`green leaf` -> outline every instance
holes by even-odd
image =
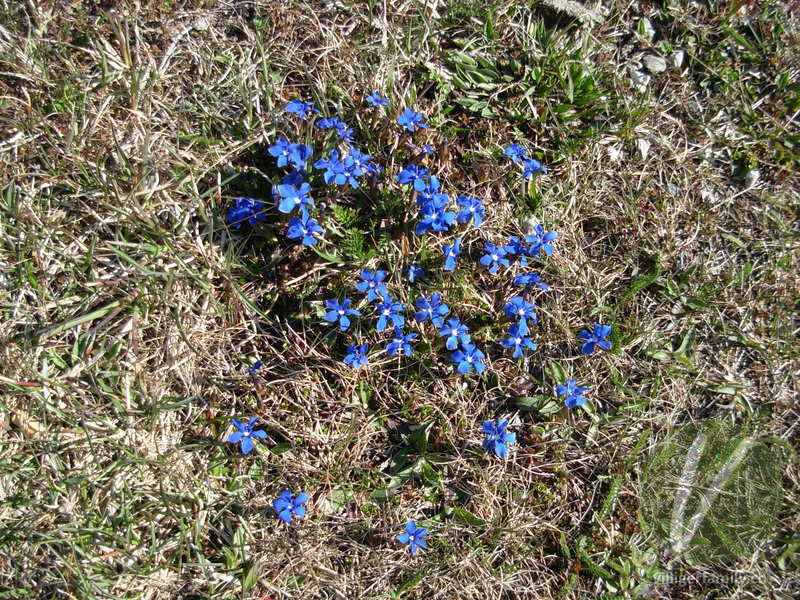
[[[452,511],[452,517],[457,520],[472,526],[483,526],[487,523],[462,507],[455,507]]]

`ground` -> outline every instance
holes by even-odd
[[[287,1],[37,2],[0,1],[0,598],[280,599],[285,598],[534,598],[645,597],[791,598],[800,587],[800,468],[791,457],[773,493],[783,497],[767,536],[746,555],[716,565],[676,561],[671,585],[652,584],[660,564],[656,532],[641,512],[643,465],[657,443],[686,425],[711,419],[798,447],[798,257],[800,62],[797,13],[789,2],[346,2]],[[270,208],[265,224],[235,228],[225,224],[226,208],[239,196],[268,200],[283,172],[266,150],[280,135],[320,145],[323,138],[282,109],[292,97],[315,101],[327,116],[339,114],[386,172],[357,190],[321,185],[314,193],[326,232],[313,249],[285,239],[286,216]],[[459,376],[431,327],[410,327],[421,335],[413,357],[388,357],[367,316],[344,334],[322,321],[324,299],[351,296],[361,268],[386,269],[391,293],[409,308],[418,295],[439,291],[488,356],[485,375]],[[534,222],[558,232],[554,254],[534,264],[552,290],[537,294],[536,351],[517,361],[498,344],[510,322],[501,315],[517,266],[493,276],[477,263],[484,243],[522,234]],[[454,233],[414,235],[414,202],[394,177],[424,142],[437,151],[421,161],[442,180],[445,191],[483,198],[487,222],[464,233],[465,250],[452,274],[441,271],[441,247]],[[483,420],[506,418],[518,438],[505,461],[481,448]],[[270,437],[247,456],[227,440],[233,419],[257,418]],[[276,518],[271,502],[284,489],[309,492],[307,515],[288,526]],[[613,350],[581,356],[578,332],[596,321],[612,325]],[[522,142],[549,170],[526,183],[501,149]],[[552,390],[568,376],[591,388],[586,406],[569,412]],[[428,549],[412,557],[395,539],[409,519],[429,529]],[[403,136],[394,119],[406,105],[426,115],[430,129]],[[355,371],[341,361],[353,340],[373,347],[369,365]],[[429,278],[409,284],[404,271],[413,261],[424,265]],[[363,102],[375,90],[390,98],[386,113]],[[253,378],[246,369],[258,359],[265,364]]]

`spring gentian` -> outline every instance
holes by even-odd
[[[444,317],[449,314],[450,310],[447,305],[441,303],[441,295],[434,292],[429,300],[423,297],[417,297],[416,304],[417,311],[415,315],[416,322],[423,323],[430,318],[434,326],[438,328],[442,327],[444,321]]]
[[[273,507],[278,516],[283,522],[288,523],[292,522],[294,517],[304,517],[306,510],[304,504],[308,501],[309,497],[307,493],[300,493],[293,497],[292,493],[288,490],[282,491],[277,499],[273,500]]]
[[[339,159],[339,152],[336,150],[331,150],[329,158],[321,158],[314,163],[314,168],[324,170],[323,178],[326,184],[333,182],[340,186],[347,183],[349,177],[345,163]]]
[[[302,144],[290,144],[288,160],[296,169],[301,171],[305,169],[306,162],[310,159],[313,153],[313,148],[310,146]]]
[[[534,159],[528,159],[523,161],[523,175],[526,179],[530,179],[537,173],[547,173],[548,171],[546,167],[542,166],[538,160]]]
[[[510,317],[519,319],[519,334],[523,335],[527,335],[529,331],[527,320],[529,317],[534,323],[538,323],[538,317],[535,311],[536,306],[528,302],[521,296],[516,296],[509,299],[508,303],[504,307],[505,314]]]
[[[378,319],[376,325],[376,331],[380,332],[384,331],[389,321],[396,327],[403,327],[405,320],[402,314],[405,309],[403,304],[396,302],[387,294],[383,298],[381,302],[376,303],[375,308]]]
[[[531,245],[528,250],[529,257],[538,257],[542,251],[548,256],[552,255],[554,249],[551,242],[558,238],[558,234],[554,231],[546,231],[542,225],[536,225],[533,233],[525,237],[525,241]]]
[[[537,287],[543,291],[548,291],[551,287],[545,283],[544,283],[540,275],[534,272],[517,275],[512,282],[516,285],[527,286],[533,286]]]
[[[386,107],[390,104],[388,98],[384,97],[377,91],[366,97],[366,101],[373,106],[378,107]]]
[[[305,102],[298,99],[292,99],[284,108],[286,111],[297,115],[303,119],[306,119],[310,113],[318,114],[320,110],[313,108],[314,102]]]
[[[401,350],[405,355],[410,356],[413,354],[413,349],[410,342],[417,338],[417,334],[415,333],[404,334],[401,328],[395,326],[394,331],[394,336],[391,342],[386,347],[387,354],[392,355],[398,354]]]
[[[559,395],[565,396],[565,404],[568,408],[572,408],[583,405],[587,400],[582,394],[591,388],[587,386],[576,386],[576,381],[573,379],[566,380],[564,385],[560,385],[556,387],[556,393]]]
[[[480,264],[489,267],[488,272],[493,274],[497,272],[501,266],[509,267],[509,261],[506,257],[506,251],[503,247],[499,247],[491,243],[485,243],[484,247],[486,252],[486,254],[480,258]]]
[[[317,244],[317,240],[313,234],[322,233],[324,230],[315,219],[311,218],[303,207],[301,210],[301,218],[293,217],[289,219],[287,232],[286,234],[289,239],[296,240],[301,240],[303,246],[313,246]]]
[[[514,349],[513,358],[518,358],[524,355],[524,349],[536,350],[537,346],[533,341],[531,337],[526,337],[521,334],[519,330],[519,326],[515,324],[511,326],[508,333],[509,337],[506,339],[500,342],[506,349]]]
[[[398,175],[396,179],[400,184],[412,184],[417,191],[423,191],[428,185],[427,178],[430,172],[428,168],[423,168],[413,164],[410,164],[403,168]]]
[[[417,528],[415,523],[412,520],[406,523],[405,532],[398,535],[396,539],[403,545],[408,545],[412,556],[420,549],[424,549],[428,548],[424,539],[428,534],[424,528]]]
[[[272,156],[277,158],[277,165],[280,167],[286,165],[289,159],[290,149],[291,145],[286,138],[280,137],[273,145],[268,148],[268,151]]]
[[[350,344],[347,348],[347,353],[343,360],[347,364],[357,369],[368,363],[368,354],[369,348],[367,344],[363,344],[359,346],[355,344]]]
[[[457,318],[453,318],[448,320],[446,324],[441,325],[438,333],[441,336],[447,337],[446,344],[446,348],[449,350],[455,350],[459,343],[464,344],[468,344],[470,341],[470,335],[466,333],[470,329]]]
[[[422,154],[422,155],[427,156],[435,153],[435,149],[433,145],[425,144],[419,149]]]
[[[416,281],[424,276],[424,272],[423,268],[417,265],[413,264],[409,266],[407,274],[407,280],[412,283]]]
[[[302,209],[306,207],[314,207],[314,200],[308,195],[310,191],[310,184],[306,183],[302,183],[299,187],[291,184],[284,184],[278,185],[278,190],[281,200],[278,206],[278,210],[283,213],[288,214],[298,207]]]
[[[462,209],[458,212],[457,219],[459,223],[467,223],[471,221],[474,227],[478,227],[485,219],[485,208],[482,201],[476,198],[464,195],[461,195],[456,198],[457,203]]]
[[[346,123],[335,117],[327,118],[319,119],[316,124],[319,129],[334,129],[339,137],[345,141],[352,141],[352,135],[353,131]]]
[[[423,122],[425,116],[412,110],[411,108],[407,108],[397,117],[397,122],[409,132],[413,132],[418,128],[428,128],[429,126]]]
[[[237,229],[246,221],[249,225],[253,226],[259,221],[266,221],[266,216],[264,213],[265,205],[263,202],[257,201],[251,198],[237,198],[232,205],[227,208],[225,219],[226,223]]]
[[[470,372],[473,367],[478,374],[481,374],[487,366],[481,361],[486,357],[473,343],[462,344],[461,349],[456,351],[451,354],[452,361],[458,365],[457,369],[459,373],[466,374]]]
[[[385,280],[387,273],[381,270],[373,271],[367,269],[363,269],[360,274],[362,281],[355,285],[358,292],[368,294],[367,299],[371,301],[388,296],[388,291],[385,284],[381,283]]]
[[[529,249],[518,236],[510,236],[508,242],[505,247],[507,254],[519,256],[521,266],[528,266],[527,252],[528,254]]]
[[[506,431],[508,420],[484,421],[482,431],[487,437],[482,444],[485,449],[490,452],[501,458],[507,458],[509,451],[508,446],[516,442],[516,437],[515,433]]]
[[[265,431],[261,430],[253,430],[258,420],[258,417],[252,417],[246,425],[236,419],[231,419],[232,424],[238,429],[230,434],[226,441],[230,443],[240,443],[242,453],[247,454],[254,448],[254,443],[253,438],[266,439],[267,435]]]
[[[461,244],[462,238],[458,237],[454,242],[452,246],[447,245],[443,246],[443,254],[445,259],[444,263],[443,270],[450,271],[456,269],[457,257],[461,252]]]
[[[580,331],[578,335],[582,339],[586,340],[581,349],[582,354],[587,355],[592,354],[596,346],[609,351],[612,347],[612,343],[606,339],[611,333],[611,327],[594,322],[592,332],[585,330]]]
[[[520,163],[527,158],[528,149],[516,143],[510,145],[503,150],[503,154],[509,157],[516,163]]]
[[[422,207],[419,214],[420,219],[415,228],[416,235],[423,235],[432,230],[438,232],[447,231],[454,222],[456,217],[455,212],[445,210],[449,199],[448,194],[435,194],[431,200]]]
[[[338,321],[340,331],[346,331],[350,324],[349,316],[360,316],[361,314],[358,310],[351,308],[351,300],[346,298],[340,303],[334,299],[329,299],[325,300],[327,311],[323,319],[328,322],[333,323]]]
[[[257,372],[258,371],[263,367],[263,363],[261,360],[257,360],[252,366],[246,368],[248,372],[251,376],[255,377]]]

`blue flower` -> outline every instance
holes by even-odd
[[[515,433],[506,431],[508,420],[503,419],[494,421],[489,420],[483,423],[482,430],[486,437],[482,444],[485,449],[490,452],[501,458],[507,458],[509,451],[508,446],[516,443],[516,437]]]
[[[582,339],[586,340],[581,349],[582,354],[587,355],[592,354],[596,346],[609,351],[612,347],[612,343],[606,339],[611,333],[611,327],[594,322],[592,332],[585,330],[580,331],[578,335]]]
[[[405,355],[410,356],[413,354],[413,349],[410,342],[417,338],[417,333],[404,334],[401,328],[395,326],[394,331],[394,337],[390,343],[386,347],[387,354],[392,355],[398,354],[401,350]]]
[[[407,280],[412,283],[420,279],[424,276],[424,272],[423,268],[417,265],[413,264],[409,266],[407,274]]]
[[[302,517],[306,514],[306,509],[303,505],[308,501],[309,497],[307,493],[300,493],[293,497],[292,493],[288,490],[282,491],[277,499],[273,500],[273,508],[281,520],[286,523],[292,522],[294,517]]]
[[[435,153],[435,149],[433,145],[425,144],[419,149],[422,155],[426,156]]]
[[[538,160],[534,159],[528,159],[523,161],[523,176],[527,179],[532,178],[535,174],[540,172],[546,174],[548,171],[546,167],[542,166]]]
[[[405,527],[405,532],[398,535],[396,539],[403,545],[408,545],[412,556],[420,549],[424,549],[428,548],[424,539],[428,534],[424,528],[417,528],[415,523],[412,521],[408,521]]]
[[[536,225],[534,229],[534,233],[525,237],[525,241],[531,245],[528,251],[529,256],[534,257],[538,257],[542,251],[548,256],[552,255],[553,251],[553,246],[549,243],[558,238],[558,234],[554,231],[546,231],[542,225]]]
[[[560,385],[556,387],[556,394],[565,396],[565,404],[568,408],[572,408],[583,405],[587,400],[582,394],[591,388],[587,386],[576,386],[576,381],[572,379],[565,380],[565,385]]]
[[[347,364],[357,369],[368,363],[368,354],[369,348],[367,344],[363,344],[359,346],[355,344],[350,344],[347,348],[347,353],[343,360]]]
[[[341,160],[339,158],[339,152],[336,150],[331,150],[329,159],[321,158],[313,164],[316,169],[324,169],[323,178],[326,184],[330,184],[332,181],[338,185],[342,185],[349,183],[353,189],[358,188],[358,183],[356,179],[364,174],[363,168],[357,167],[356,162],[352,157],[348,156]]]
[[[303,119],[306,119],[310,113],[318,114],[320,110],[313,108],[314,102],[305,102],[298,99],[292,99],[283,109],[290,113],[296,114]]]
[[[286,138],[280,137],[273,145],[268,148],[269,154],[278,159],[277,164],[279,167],[287,164],[290,152],[290,144]]]
[[[544,283],[540,275],[535,272],[530,272],[532,273],[521,274],[515,277],[513,281],[514,285],[531,286],[539,287],[542,291],[548,291],[551,287],[545,283]]]
[[[451,354],[452,361],[457,364],[457,369],[459,373],[466,374],[470,372],[473,367],[478,374],[481,374],[487,366],[481,361],[486,357],[473,343],[462,344],[461,349],[456,351]]]
[[[448,306],[441,303],[441,295],[435,292],[428,301],[425,297],[419,297],[416,301],[416,306],[418,310],[415,315],[415,319],[422,324],[429,318],[430,318],[434,326],[438,328],[442,327],[444,321],[444,317],[449,314],[450,310]]]
[[[429,126],[423,122],[425,116],[412,110],[411,108],[406,108],[397,119],[397,123],[403,127],[409,132],[414,132],[418,128],[428,128]]]
[[[373,106],[378,107],[386,107],[390,104],[388,98],[384,97],[377,91],[366,97],[366,101]]]
[[[357,310],[350,307],[351,303],[350,299],[345,298],[341,303],[333,299],[326,299],[325,301],[328,312],[324,315],[324,320],[328,322],[333,323],[338,321],[340,330],[345,332],[350,324],[349,315],[358,316],[362,314]]]
[[[387,294],[382,301],[376,304],[375,308],[378,319],[376,325],[376,331],[380,332],[384,331],[389,320],[395,327],[402,327],[405,321],[403,314],[405,307],[400,303],[395,301]]]
[[[524,336],[529,333],[527,319],[530,318],[534,323],[538,323],[538,317],[535,311],[536,307],[532,304],[526,301],[520,296],[516,296],[509,299],[508,303],[504,307],[505,314],[510,317],[519,319],[519,333]]]
[[[506,251],[503,247],[499,247],[491,243],[484,243],[484,249],[488,253],[481,257],[480,262],[481,265],[489,267],[488,272],[493,274],[497,272],[501,266],[509,267],[509,261],[506,257]]]
[[[297,169],[303,170],[306,163],[313,153],[313,147],[302,144],[289,143],[285,138],[281,137],[273,145],[268,148],[268,151],[272,156],[277,158],[277,165],[281,167],[290,163]]]
[[[257,371],[261,369],[263,366],[263,362],[259,360],[258,360],[251,366],[246,368],[248,372],[251,376],[255,376]]]
[[[334,129],[339,137],[345,141],[352,141],[352,135],[353,131],[347,124],[336,117],[324,118],[320,119],[316,122],[316,126],[321,129]]]
[[[527,266],[528,262],[526,254],[529,250],[518,236],[510,236],[507,244],[505,247],[506,252],[512,255],[516,255],[520,257],[520,264],[523,266]]]
[[[468,344],[471,340],[470,335],[466,333],[469,329],[466,325],[462,324],[458,318],[453,318],[448,320],[446,324],[441,325],[439,331],[439,335],[447,337],[446,344],[446,348],[449,350],[455,350],[459,343],[464,344]]]
[[[407,184],[411,183],[417,191],[423,191],[428,185],[427,178],[429,174],[429,169],[420,167],[414,164],[410,164],[403,168],[398,175],[396,179],[400,184]]]
[[[461,252],[461,244],[462,238],[458,237],[454,242],[452,246],[447,245],[443,246],[443,254],[445,259],[444,263],[443,270],[450,271],[456,269],[457,257]]]
[[[293,170],[285,175],[282,181],[283,184],[290,185],[301,186],[304,181],[303,177],[305,173],[303,170]]]
[[[446,206],[449,201],[449,196],[446,194],[434,194],[429,201],[421,207],[419,215],[421,219],[417,224],[414,231],[418,235],[422,235],[431,230],[438,232],[447,231],[455,220],[456,215],[454,212],[446,210]]]
[[[302,183],[299,187],[291,184],[282,184],[278,186],[278,192],[282,199],[278,206],[278,210],[283,213],[288,214],[292,212],[297,206],[302,209],[306,207],[314,207],[314,200],[308,195],[310,191],[310,185],[307,183]]]
[[[508,334],[510,337],[500,342],[506,349],[515,349],[512,355],[515,359],[524,355],[524,349],[536,350],[537,346],[530,337],[524,337],[524,335],[520,333],[519,326],[515,324],[510,327]]]
[[[478,227],[484,220],[486,215],[484,204],[480,199],[464,195],[461,195],[456,198],[457,203],[461,208],[457,216],[458,223],[467,223],[471,221],[474,227]]]
[[[246,425],[236,419],[231,419],[232,424],[238,429],[230,434],[226,441],[230,443],[240,443],[242,453],[247,454],[254,448],[254,438],[261,439],[266,439],[267,435],[265,431],[261,430],[253,430],[258,420],[258,417],[252,417]]]
[[[387,273],[381,270],[373,271],[364,268],[360,274],[362,281],[355,286],[358,292],[368,294],[368,301],[372,301],[376,299],[385,297],[389,295],[386,286],[382,283],[386,277]]]
[[[231,206],[227,208],[225,219],[226,223],[237,229],[246,221],[249,225],[253,226],[259,221],[266,221],[266,216],[264,213],[265,205],[263,202],[257,201],[251,198],[237,198]]]
[[[516,143],[510,145],[503,150],[503,154],[509,157],[516,163],[520,163],[527,158],[527,148]]]
[[[301,208],[301,218],[293,217],[289,219],[287,232],[286,234],[289,239],[296,240],[301,240],[303,246],[313,246],[317,244],[317,240],[313,234],[322,233],[324,230],[315,219],[311,218],[305,209]]]

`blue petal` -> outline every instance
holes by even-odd
[[[299,506],[294,509],[294,514],[298,517],[302,517],[304,516],[306,512],[306,508],[303,506]]]
[[[409,541],[410,537],[408,533],[401,533],[395,538],[402,544],[407,544]]]
[[[405,526],[406,532],[410,534],[414,534],[417,530],[416,525],[414,521],[408,521]]]
[[[234,431],[236,432],[231,433],[229,437],[227,438],[227,442],[232,443],[238,443],[242,440],[243,436],[243,432],[239,431]]]
[[[254,437],[261,439],[266,439],[268,436],[266,432],[262,430],[254,430],[251,435]]]
[[[278,513],[279,518],[283,521],[287,523],[291,522],[292,520],[292,511],[288,508],[285,509]]]
[[[299,506],[306,503],[309,499],[309,495],[306,493],[300,492],[295,498],[293,502],[294,506]]]
[[[249,437],[245,437],[241,442],[241,449],[244,454],[249,453],[253,449],[254,445],[252,439]]]

